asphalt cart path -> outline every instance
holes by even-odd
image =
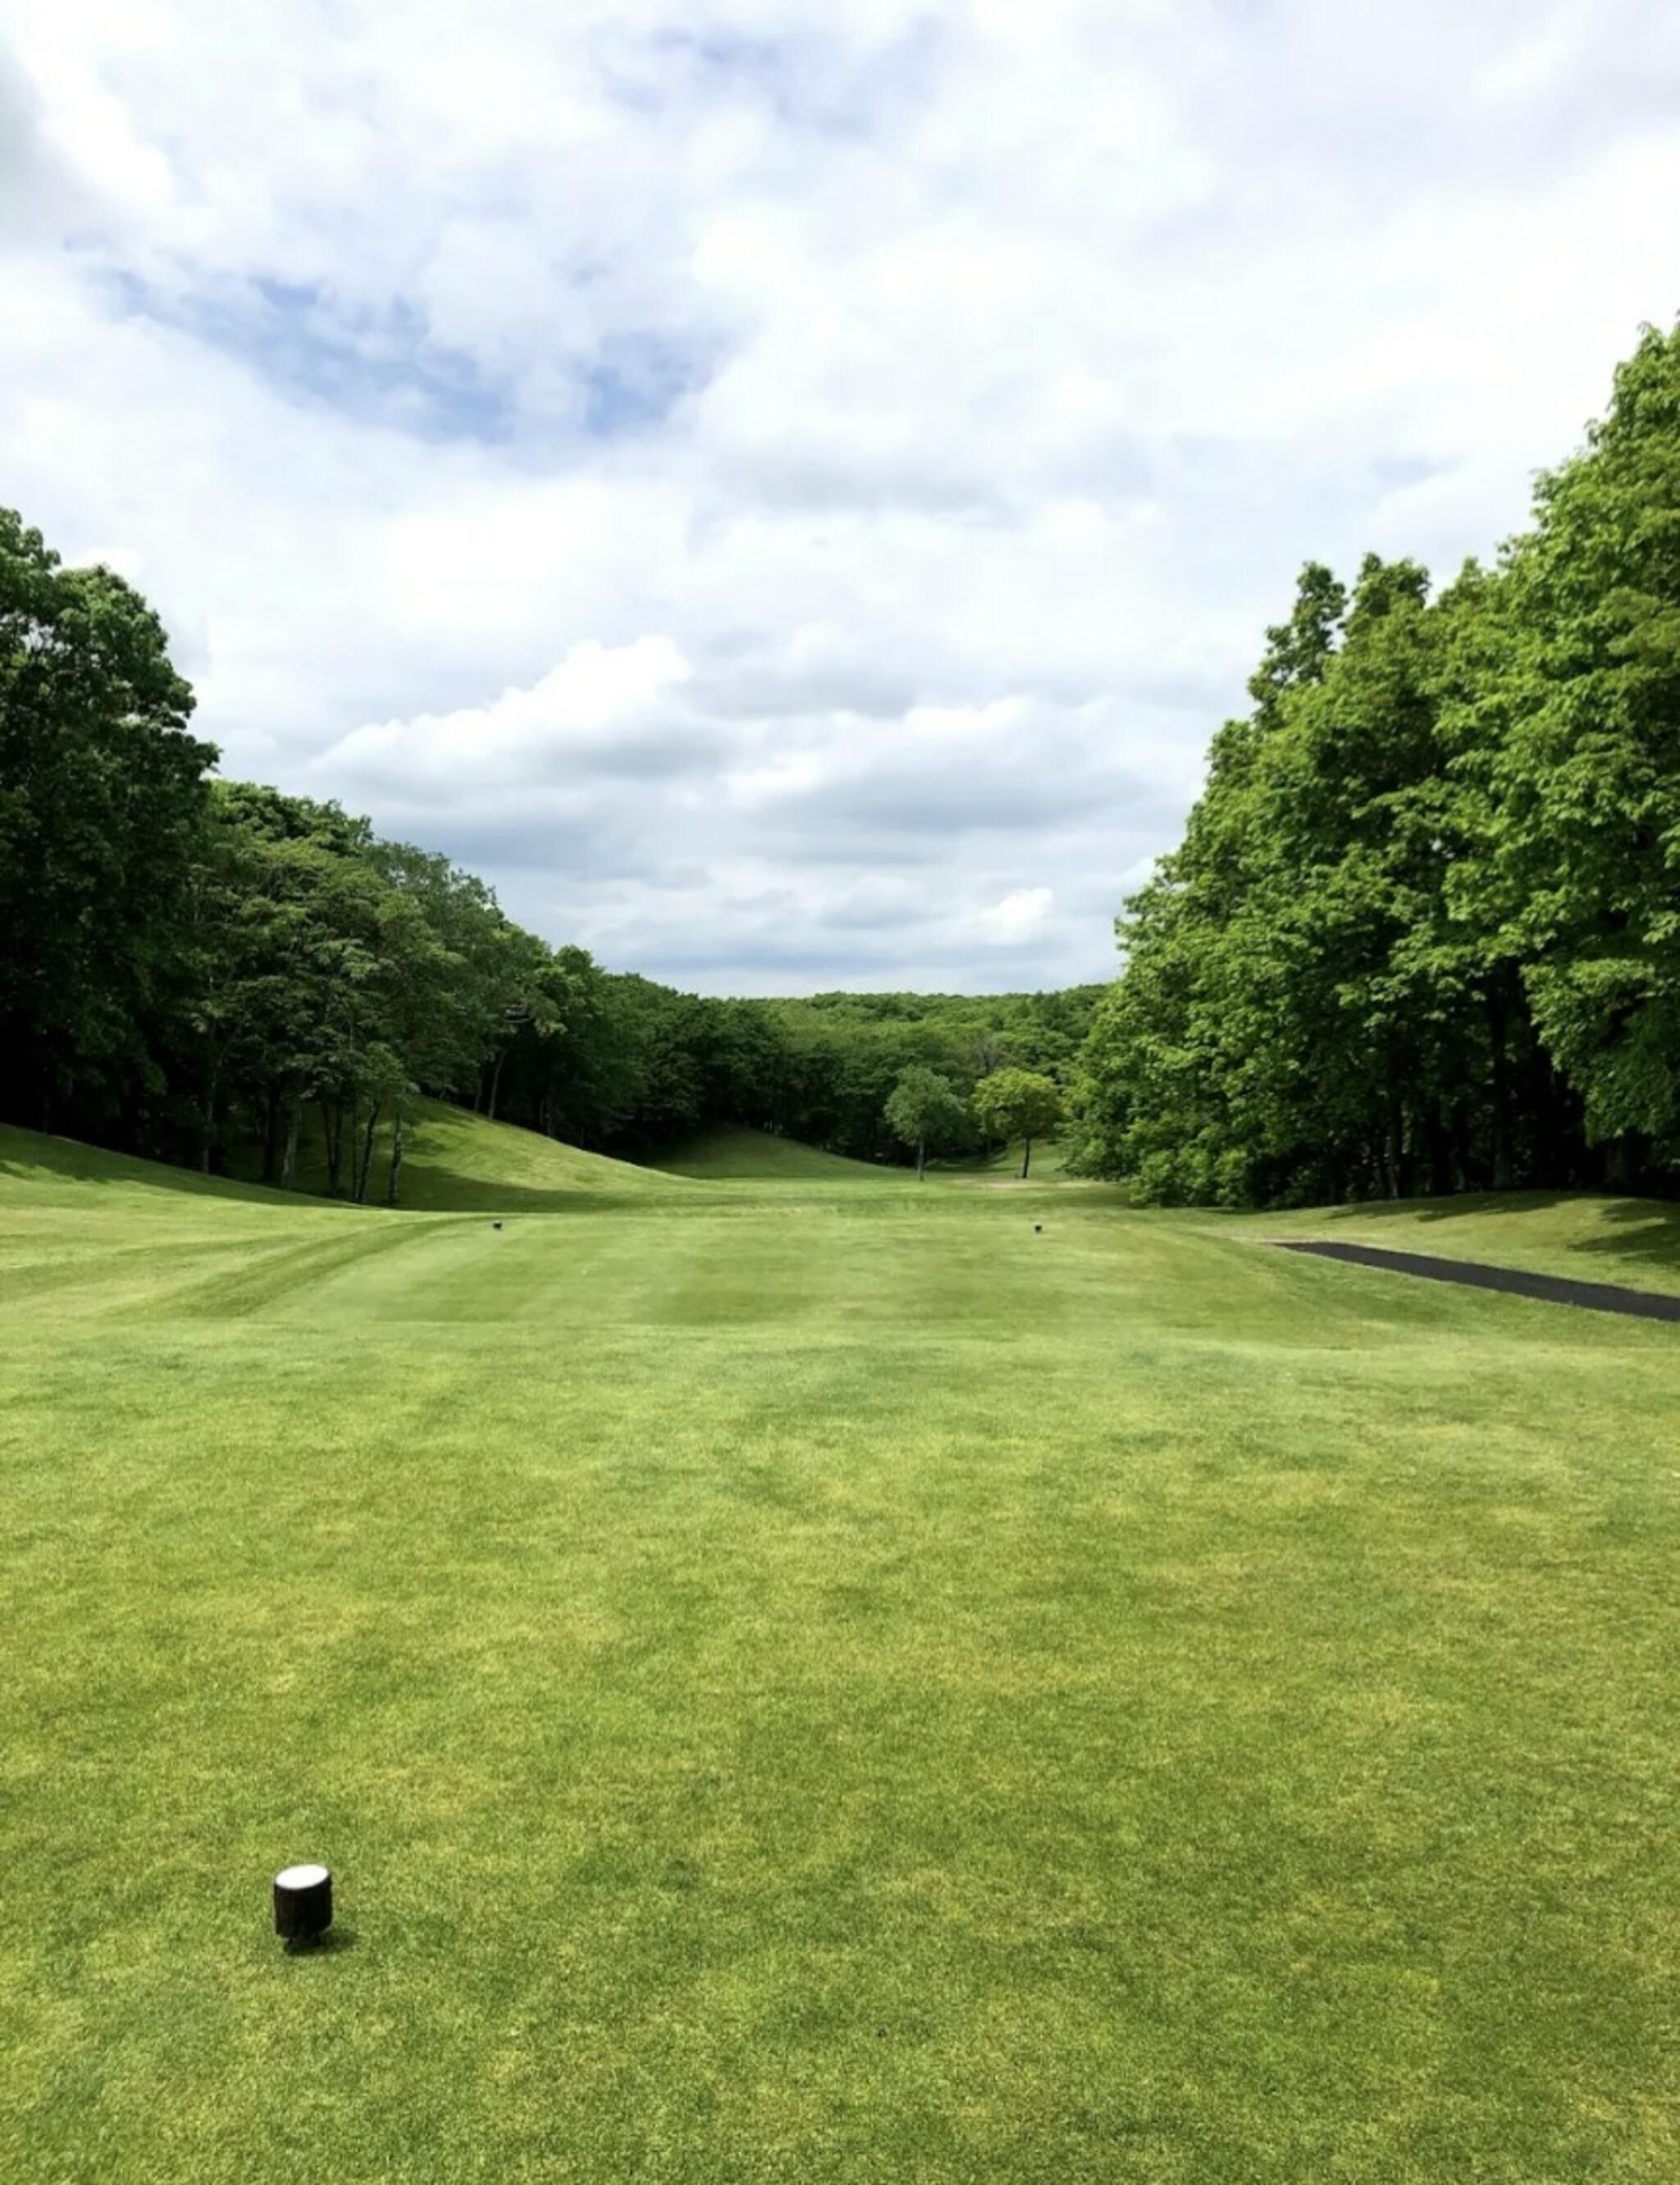
[[[1358,1243],[1315,1240],[1274,1240],[1281,1248],[1360,1266],[1582,1308],[1680,1323],[1680,1296],[1548,1275],[1470,1261],[1382,1249]]]

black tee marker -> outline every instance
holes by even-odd
[[[309,1863],[290,1866],[275,1875],[273,1885],[274,1923],[277,1935],[289,1943],[314,1943],[327,1931],[333,1920],[332,1880],[329,1869],[322,1864]]]

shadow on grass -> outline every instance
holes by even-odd
[[[292,1939],[283,1943],[283,1953],[289,1959],[321,1959],[340,1954],[356,1948],[359,1941],[358,1931],[355,1927],[335,1922],[325,1935],[314,1941]]]
[[[469,1214],[554,1213],[643,1208],[659,1203],[658,1194],[605,1187],[529,1187],[462,1174],[427,1163],[400,1200],[397,1211]],[[342,1198],[316,1202],[348,1206],[353,1202]],[[383,1199],[368,1203],[383,1205]]]
[[[283,1193],[247,1179],[216,1173],[207,1176],[200,1171],[87,1145],[81,1142],[32,1134],[34,1147],[21,1159],[0,1151],[0,1182],[15,1182],[26,1186],[47,1178],[95,1188],[149,1188],[191,1196],[266,1204],[284,1204],[299,1194]]]

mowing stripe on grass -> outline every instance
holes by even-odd
[[[1344,1242],[1273,1239],[1279,1248],[1369,1267],[1583,1308],[1680,1323],[1680,1297],[1463,1260],[1397,1251]]]

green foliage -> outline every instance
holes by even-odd
[[[1610,411],[1592,428],[1586,449],[1539,483],[1535,528],[1513,545],[1480,601],[1486,626],[1448,718],[1489,817],[1480,877],[1498,917],[1497,938],[1520,963],[1537,1030],[1558,1069],[1581,1095],[1593,1136],[1640,1143],[1667,1165],[1680,1158],[1680,334],[1649,331],[1617,375]]]
[[[975,1091],[974,1104],[977,1118],[988,1138],[1025,1142],[1022,1177],[1029,1174],[1033,1140],[1056,1128],[1062,1118],[1062,1099],[1056,1083],[1045,1075],[1017,1068],[1005,1068],[984,1076]]]
[[[883,1109],[888,1126],[902,1144],[915,1150],[917,1176],[924,1174],[927,1153],[956,1149],[970,1126],[969,1111],[951,1081],[924,1065],[916,1065],[901,1072]]]
[[[11,1111],[48,1124],[84,1117],[108,1122],[134,1098],[162,1090],[155,1055],[156,1030],[175,1004],[184,975],[188,880],[213,748],[186,734],[193,695],[169,663],[162,628],[136,592],[105,568],[67,570],[14,513],[0,508],[0,1094]]]
[[[1312,564],[1251,685],[1255,712],[1221,730],[1184,842],[1128,905],[1120,925],[1126,971],[1096,1012],[1072,1102],[1090,1156],[1102,1172],[1128,1176],[1138,1197],[1189,1203],[1273,1204],[1664,1176],[1680,1154],[1680,336],[1649,333],[1618,377],[1613,406],[1580,454],[1539,484],[1534,525],[1487,573],[1473,564],[1436,601],[1417,565],[1368,557],[1350,595]]]

